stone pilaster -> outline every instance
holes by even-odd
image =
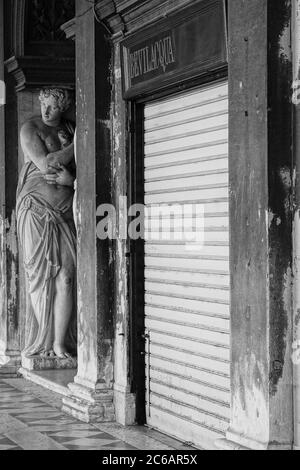
[[[9,149],[7,143],[9,136],[8,132],[9,122],[9,118],[4,105],[0,103],[0,378],[16,377],[20,364],[20,348],[19,325],[18,309],[17,305],[18,299],[18,255],[16,233],[16,218],[13,204],[14,198],[13,191],[16,174],[14,162],[8,158]],[[0,0],[0,81],[5,82],[4,59],[4,1]],[[14,104],[10,102],[11,97],[9,85],[7,86],[6,93],[7,106]],[[13,115],[13,109],[11,109],[11,115]],[[16,154],[13,158],[17,158]]]
[[[97,207],[103,203],[111,203],[111,124],[110,117],[111,96],[110,73],[110,44],[105,41],[100,24],[96,23],[92,9],[86,12],[86,5],[80,0],[76,0],[77,114],[77,181],[78,187],[77,211],[78,237],[78,372],[73,384],[69,385],[71,396],[63,400],[63,410],[84,421],[113,421],[115,417],[113,401],[113,273],[112,258],[112,241],[97,239],[96,220]]]
[[[128,301],[129,295],[128,287],[129,259],[127,255],[130,248],[130,240],[125,238],[123,232],[122,228],[127,226],[127,200],[126,198],[128,185],[127,176],[127,166],[128,164],[126,156],[127,150],[126,142],[127,138],[126,131],[128,104],[123,100],[122,91],[122,80],[120,50],[119,40],[114,43],[114,86],[113,107],[113,150],[114,180],[113,184],[114,190],[114,204],[117,211],[119,224],[116,243],[115,256],[115,299],[116,297],[115,307],[116,323],[114,345],[114,399],[116,415],[116,421],[123,425],[133,425],[136,421],[136,398],[135,394],[131,393],[130,370],[130,309]]]
[[[287,2],[260,0],[243,1],[229,0],[229,124],[231,248],[231,390],[232,396],[230,425],[226,439],[217,443],[218,447],[231,450],[244,448],[253,450],[292,449],[293,439],[292,349],[292,206],[291,202],[292,186],[292,144],[291,97],[290,14]]]

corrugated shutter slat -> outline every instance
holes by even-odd
[[[228,83],[218,83],[180,94],[145,106],[145,203],[148,210],[145,225],[146,236],[145,251],[145,326],[150,338],[146,348],[146,373],[147,421],[148,425],[200,447],[212,448],[214,440],[223,436],[228,426],[230,406],[230,296],[229,251],[228,162]],[[185,204],[199,204],[204,206],[204,245],[192,248],[188,240],[180,238],[183,227],[190,235],[195,228],[195,219],[191,216],[182,217],[182,209]],[[170,221],[167,215],[158,215],[151,209],[167,204],[176,206]]]

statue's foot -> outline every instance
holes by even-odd
[[[61,345],[54,343],[53,348],[53,350],[56,356],[61,359],[71,358],[72,356],[67,352],[66,348],[62,345]]]
[[[52,348],[51,350],[45,350],[40,353],[40,356],[43,358],[53,358],[55,357],[55,353]]]

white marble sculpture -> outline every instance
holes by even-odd
[[[21,143],[25,159],[25,164],[20,175],[17,196],[17,213],[19,242],[22,248],[31,306],[28,322],[28,335],[26,348],[23,354],[27,357],[39,355],[47,358],[69,358],[76,349],[75,273],[76,269],[76,234],[72,209],[74,191],[73,189],[75,176],[72,172],[72,164],[75,169],[74,159],[73,128],[69,122],[63,119],[63,114],[71,104],[70,94],[67,90],[55,89],[47,89],[40,92],[41,116],[28,120],[21,129]]]

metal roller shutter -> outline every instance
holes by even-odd
[[[215,440],[223,437],[229,423],[230,403],[230,314],[228,176],[228,85],[223,82],[200,88],[145,105],[145,203],[148,210],[160,204],[175,204],[178,208],[185,204],[199,204],[204,206],[204,245],[202,249],[186,250],[186,243],[163,233],[169,227],[152,212],[146,215],[145,269],[146,389],[147,425],[203,448],[212,448]],[[174,236],[183,225],[179,210],[177,217],[175,211],[172,228]]]

